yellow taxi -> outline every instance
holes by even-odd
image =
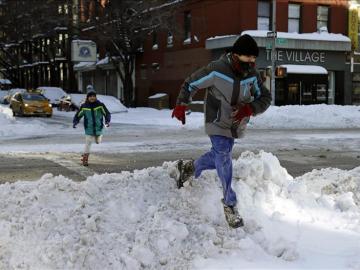
[[[17,93],[13,95],[10,101],[10,107],[12,110],[14,116],[19,115],[19,116],[32,115],[41,115],[51,117],[53,112],[52,107],[48,99],[46,99],[43,95],[36,93],[31,93],[27,92],[25,93]]]

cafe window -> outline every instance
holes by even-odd
[[[258,30],[270,30],[271,28],[271,5],[269,1],[258,1],[258,11],[257,26]]]
[[[293,33],[293,32],[300,33],[300,10],[301,6],[298,4],[289,4],[288,9],[288,32]]]
[[[318,6],[317,9],[317,27],[318,31],[321,27],[327,27],[328,29],[328,23],[329,11],[329,7],[325,6]]]

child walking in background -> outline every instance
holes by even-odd
[[[75,115],[73,121],[73,128],[77,128],[76,127],[82,117],[84,117],[85,141],[85,149],[81,160],[83,166],[88,166],[88,161],[92,142],[99,144],[102,139],[104,123],[105,118],[105,126],[108,127],[110,123],[111,117],[110,113],[104,104],[97,99],[96,93],[93,88],[88,90],[85,102],[81,106],[77,113]]]

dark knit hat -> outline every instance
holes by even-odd
[[[256,58],[259,54],[259,49],[256,42],[250,35],[247,34],[240,36],[236,41],[230,51],[239,55],[249,55],[256,56]]]
[[[87,98],[91,96],[96,96],[96,92],[93,88],[92,90],[88,90],[87,93],[87,97],[86,95]]]

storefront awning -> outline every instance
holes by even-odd
[[[287,65],[281,65],[281,67],[285,67],[287,69],[287,73],[290,74],[328,74],[328,72],[325,68],[321,66],[311,65],[295,65],[289,64]]]

